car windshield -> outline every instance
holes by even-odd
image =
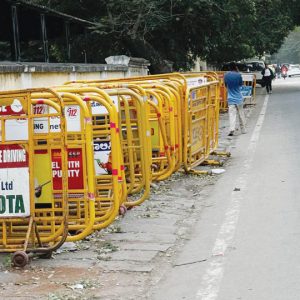
[[[249,70],[252,71],[262,71],[264,68],[264,64],[260,62],[247,62],[247,65],[251,65],[253,67]]]
[[[247,72],[251,71],[251,65],[240,63],[236,63],[237,67],[240,72]],[[229,71],[229,64],[225,64],[223,65],[221,70],[224,71]]]

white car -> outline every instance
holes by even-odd
[[[298,65],[294,65],[290,64],[287,72],[287,76],[289,77],[296,76],[300,75],[300,66]]]
[[[264,68],[265,68],[265,64],[264,61],[254,60],[249,60],[244,62],[249,68],[248,72],[252,73],[256,75],[256,83],[261,84],[262,82],[262,77],[263,77],[261,73]]]

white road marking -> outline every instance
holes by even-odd
[[[226,211],[225,215],[225,219],[218,233],[212,252],[212,256],[210,260],[210,263],[201,281],[200,288],[197,292],[196,299],[207,300],[213,300],[217,299],[221,282],[223,277],[226,258],[225,254],[228,247],[232,242],[234,238],[236,228],[240,213],[240,206],[245,194],[247,187],[247,177],[253,161],[256,148],[264,120],[269,98],[269,95],[266,95],[260,114],[254,129],[246,155],[246,159],[242,167],[239,175],[235,183],[235,187],[239,188],[241,191],[233,191],[231,194],[231,198],[229,206]]]

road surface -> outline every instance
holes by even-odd
[[[212,207],[206,209],[197,223],[190,239],[168,272],[149,294],[149,299],[158,300],[176,299],[227,300],[241,299],[246,300],[300,300],[300,154],[300,78],[275,81],[272,95],[265,95],[265,90],[258,87],[258,104],[248,124],[248,133],[234,138],[234,146],[231,150],[232,154],[226,173],[218,182],[209,198]]]

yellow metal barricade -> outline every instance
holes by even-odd
[[[165,74],[149,76],[149,78],[144,78],[144,83],[152,85],[156,89],[163,85],[170,90],[169,91],[173,96],[173,107],[170,109],[174,110],[174,122],[175,146],[170,145],[171,149],[171,153],[175,156],[175,165],[173,168],[173,172],[177,171],[182,166],[183,158],[182,146],[183,140],[183,122],[184,115],[183,104],[183,100],[185,96],[187,84],[186,78],[182,74],[176,73],[170,74]],[[140,79],[139,83],[142,83],[142,79]]]
[[[184,90],[182,82],[177,78],[176,80],[172,80],[161,75],[160,77],[156,76],[152,79],[143,78],[145,80],[134,81],[131,83],[137,84],[144,88],[147,92],[150,91],[154,92],[160,95],[161,106],[162,119],[165,123],[165,128],[167,136],[168,141],[169,141],[165,148],[170,147],[170,152],[174,161],[170,167],[171,171],[168,175],[162,176],[158,176],[154,175],[155,179],[161,180],[165,179],[180,168],[182,164],[182,153],[181,149],[182,143],[182,98],[184,94]],[[150,98],[152,101],[158,102],[153,94]],[[159,152],[164,156],[165,150]]]
[[[92,138],[91,116],[87,107],[80,97],[72,94],[64,93],[59,96],[64,101],[64,113],[66,120],[66,133],[68,174],[67,178],[68,186],[68,210],[69,214],[68,219],[69,226],[68,226],[70,234],[67,238],[68,241],[77,241],[87,236],[92,232],[95,218],[94,191],[93,155]],[[57,151],[52,153],[50,161],[52,166],[51,173],[53,185],[53,189],[58,198],[61,194],[62,179],[61,176],[61,153]],[[42,102],[47,97],[54,101],[52,94],[46,94],[36,93],[32,96]],[[52,118],[50,126],[54,131],[59,132],[61,125],[58,119]],[[36,159],[40,161],[45,159],[44,153],[35,153]],[[48,199],[41,199],[40,202],[44,202]]]
[[[208,105],[209,83],[201,86],[195,87],[188,89],[185,97],[184,108],[185,115],[184,118],[184,137],[183,148],[184,168],[186,172],[192,172],[196,166],[200,165],[206,159],[207,155],[207,111]]]
[[[220,111],[223,112],[227,111],[228,109],[227,95],[227,91],[224,80],[225,72],[219,71],[218,73],[217,71],[218,77],[218,79],[220,83]]]
[[[107,93],[98,89],[84,88],[60,87],[55,87],[56,91],[60,93],[63,98],[79,98],[86,106],[89,112],[89,116],[87,122],[91,124],[91,131],[92,141],[89,145],[93,145],[92,161],[91,165],[86,169],[93,174],[94,190],[91,192],[95,208],[93,230],[98,230],[106,227],[113,222],[119,212],[120,205],[125,201],[126,195],[126,184],[124,180],[124,170],[122,170],[122,163],[119,132],[119,125],[116,107]],[[96,109],[100,107],[100,112]]]
[[[146,99],[132,90],[127,88],[118,88],[116,89],[106,89],[106,91],[111,97],[115,97],[118,105],[120,128],[120,136],[122,148],[122,152],[124,161],[124,168],[126,176],[127,186],[127,193],[130,194],[140,193],[140,196],[135,198],[128,197],[125,203],[126,206],[133,206],[141,204],[144,200],[148,198],[150,191],[150,184],[151,180],[150,167],[151,162],[149,158],[150,150],[149,132],[150,132],[147,120],[146,113],[148,109],[146,106],[148,105]]]
[[[151,102],[151,109],[158,113],[154,119],[152,113],[151,125],[152,139],[153,145],[156,144],[156,146],[152,148],[152,152],[153,180],[163,180],[169,177],[172,173],[176,171],[175,168],[179,163],[181,157],[179,153],[179,140],[180,136],[179,132],[181,129],[177,126],[181,124],[179,120],[180,116],[178,112],[178,107],[176,102],[178,98],[174,88],[166,85],[161,81],[142,81],[132,82],[130,83],[138,85],[145,90]],[[168,158],[169,153],[171,156],[171,164]],[[162,135],[163,130],[165,134],[165,141]],[[152,105],[155,104],[156,108]],[[160,123],[158,119],[160,119]]]
[[[173,93],[173,88],[164,86],[160,83],[156,86],[147,82],[138,81],[138,82],[119,83],[116,81],[103,83],[100,81],[86,81],[85,84],[91,86],[97,86],[105,89],[112,88],[128,88],[140,93],[143,97],[147,96],[150,107],[147,113],[148,117],[145,119],[150,121],[150,130],[152,146],[152,180],[162,180],[170,176],[174,171],[175,166],[174,161],[175,153],[177,153],[178,160],[181,160],[179,144],[180,144],[179,139],[181,136],[175,134],[175,124],[181,124],[181,121],[175,122],[174,117],[178,110],[176,106],[174,110],[174,100],[176,96]],[[175,116],[180,119],[180,113]],[[178,143],[176,146],[176,140]]]
[[[183,160],[182,151],[182,107],[183,103],[182,99],[184,98],[184,87],[182,83],[178,80],[162,79],[158,82],[164,84],[169,87],[175,98],[174,114],[175,130],[175,150],[174,148],[176,164],[175,162],[175,164],[174,171],[178,171],[181,168]]]
[[[187,83],[189,87],[195,86],[203,84],[207,82],[214,81],[219,81],[219,110],[223,112],[227,111],[228,110],[227,97],[227,90],[225,86],[224,79],[225,72],[223,71],[204,71],[200,72],[191,72],[182,74],[187,78]],[[198,78],[198,83],[197,81]]]
[[[170,176],[173,172],[175,166],[174,163],[174,157],[171,151],[171,143],[168,135],[166,117],[165,118],[164,101],[162,95],[148,88],[147,93],[150,99],[149,101],[150,107],[149,118],[150,124],[152,151],[152,176],[153,180],[162,180]]]
[[[154,75],[139,77],[123,78],[100,80],[96,80],[88,81],[82,80],[66,82],[65,84],[68,85],[81,83],[85,83],[89,84],[93,82],[96,83],[120,83],[124,83],[141,84],[142,82],[146,84],[163,84],[167,87],[169,87],[169,92],[176,98],[176,102],[173,108],[174,109],[175,127],[173,130],[175,130],[175,145],[169,145],[171,148],[171,152],[174,152],[176,164],[172,167],[174,171],[178,170],[181,166],[182,162],[182,152],[181,148],[182,138],[182,106],[181,108],[183,94],[186,88],[186,79],[179,73],[170,73],[168,74]]]
[[[22,267],[28,263],[29,257],[27,253],[41,253],[48,255],[65,241],[68,232],[67,181],[67,160],[65,126],[65,120],[63,112],[64,105],[60,97],[53,91],[49,89],[34,89],[18,91],[1,92],[0,96],[1,114],[0,112],[1,128],[0,163],[1,180],[0,184],[2,191],[1,195],[0,226],[0,252],[15,252],[12,258],[13,265]],[[51,156],[58,151],[61,157],[60,166],[62,181],[59,198],[53,188]],[[32,96],[35,92],[50,94],[52,98],[55,98],[55,102],[48,99],[37,100]],[[58,119],[60,123],[60,132],[51,129],[52,119]],[[42,160],[36,156],[41,153],[45,154]]]
[[[218,127],[220,103],[221,87],[223,82],[223,95],[226,99],[226,92],[223,80],[219,85],[218,81],[221,74],[223,79],[224,73],[212,72],[208,71],[206,72],[200,72],[179,74],[179,73],[148,76],[118,79],[113,79],[90,81],[79,81],[75,84],[96,84],[100,87],[104,84],[116,84],[137,85],[141,87],[146,91],[151,108],[149,118],[151,126],[152,140],[152,163],[153,169],[152,176],[153,180],[162,180],[168,178],[171,174],[179,169],[183,160],[186,170],[190,169],[208,159],[209,154],[213,153],[216,149],[218,145]],[[201,101],[193,101],[193,97],[198,97],[200,94]],[[189,107],[190,102],[185,99],[192,99],[193,108]],[[196,119],[191,122],[191,117]],[[202,86],[207,88],[201,89]]]
[[[70,81],[63,83],[66,85],[71,85],[80,83],[84,84],[88,82],[107,83],[114,83],[118,82],[119,83],[129,82],[148,81],[148,82],[152,80],[167,80],[165,79],[171,80],[175,82],[175,81],[181,84],[183,83],[184,84],[184,88],[186,88],[186,80],[184,76],[180,73],[170,73],[155,75],[139,76],[135,77],[123,78],[113,78],[98,80],[82,80]]]
[[[159,116],[163,122],[164,129],[166,133],[167,141],[167,145],[160,141],[159,157],[166,157],[166,151],[170,150],[172,162],[171,164],[166,164],[167,160],[165,159],[157,160],[155,163],[153,160],[153,164],[157,163],[158,175],[154,170],[153,175],[154,180],[163,180],[167,178],[175,171],[176,159],[175,149],[177,149],[176,144],[176,134],[175,111],[176,99],[174,95],[169,88],[161,84],[156,84],[140,83],[140,85],[150,93],[152,92],[152,96],[151,101],[156,104],[160,109]],[[164,149],[161,148],[161,145],[164,145]],[[159,138],[154,135],[153,138]],[[154,96],[153,92],[155,93],[156,97]]]
[[[167,167],[171,170],[166,175],[162,176],[158,176],[154,175],[157,180],[164,180],[181,167],[182,161],[182,153],[181,149],[182,143],[182,118],[181,114],[182,108],[182,94],[181,85],[177,82],[172,82],[171,80],[162,78],[158,80],[140,81],[135,83],[143,87],[147,92],[153,94],[149,96],[151,100],[158,104],[160,102],[159,106],[162,116],[162,120],[164,121],[166,134],[168,143],[164,148],[170,147],[170,152],[173,160],[172,164]],[[164,156],[165,150],[159,152]],[[159,97],[154,96],[153,92],[157,95],[159,95]]]
[[[220,103],[220,74],[214,72],[178,73],[120,79],[110,79],[102,81],[84,81],[70,82],[65,85],[51,89],[36,89],[12,92],[2,92],[0,100],[1,139],[0,152],[0,171],[3,175],[0,181],[2,192],[0,196],[0,217],[1,239],[0,252],[15,252],[14,263],[21,266],[28,262],[27,252],[49,253],[61,245],[65,240],[74,241],[82,239],[95,230],[101,229],[111,224],[119,213],[132,206],[141,204],[149,195],[151,180],[165,180],[182,166],[186,172],[204,173],[194,169],[208,159],[209,155],[215,151],[218,145],[218,127]],[[250,84],[255,93],[255,79]],[[17,127],[20,121],[23,125],[21,130]]]
[[[207,119],[207,137],[206,150],[207,156],[208,156],[213,153],[217,149],[218,145],[219,125],[219,103],[220,95],[219,97],[220,89],[220,83],[216,81],[209,83],[208,88],[208,96]]]
[[[147,107],[147,101],[138,94],[131,90],[126,88],[122,88],[118,89],[109,89],[105,91],[112,97],[118,97],[117,101],[119,106],[119,120],[121,127],[121,134],[122,152],[124,160],[124,166],[128,190],[128,194],[140,193],[140,196],[135,199],[130,197],[126,200],[125,204],[127,207],[141,204],[144,200],[148,198],[150,191],[150,184],[151,180],[150,171],[150,163],[149,156],[150,152],[149,133],[150,132],[146,115]]]
[[[224,155],[228,156],[230,154],[226,152],[217,152],[218,145],[219,121],[220,85],[219,81],[208,81],[207,83],[187,89],[187,92],[185,104],[185,116],[184,118],[185,122],[184,131],[185,129],[184,138],[185,136],[184,145],[185,171],[192,171],[195,173],[207,173],[207,171],[201,171],[199,170],[195,171],[194,167],[203,163],[217,165],[223,164],[221,161],[213,160],[209,158],[210,154]]]
[[[122,168],[125,172],[127,184],[127,194],[140,193],[139,197],[132,198],[130,197],[123,203],[128,207],[141,204],[149,195],[151,178],[150,170],[151,160],[149,159],[150,151],[150,131],[146,116],[148,103],[146,98],[135,92],[136,91],[142,92],[137,86],[132,86],[130,90],[128,87],[121,88],[116,85],[106,85],[101,87],[112,99],[119,115],[121,147],[123,158],[123,163]],[[97,84],[91,84],[88,86],[79,88],[86,91],[84,95],[88,96],[94,92],[92,91],[98,91]],[[101,107],[99,104],[97,109],[94,104],[92,108],[93,116],[97,111],[101,112]]]
[[[253,105],[251,104],[256,104],[256,76],[255,74],[247,73],[242,73],[243,84],[242,88],[242,92],[244,100],[244,104],[248,104]]]
[[[170,87],[165,86],[161,83],[157,83],[151,82],[151,83],[139,81],[140,82],[129,82],[126,86],[130,87],[138,85],[141,88],[146,91],[146,94],[150,102],[150,111],[152,111],[150,119],[151,131],[151,138],[153,147],[152,148],[152,165],[153,169],[152,176],[153,180],[163,180],[169,177],[174,172],[176,156],[175,154],[180,152],[178,145],[176,147],[176,140],[179,144],[179,135],[176,135],[176,125],[181,123],[179,122],[175,122],[175,113],[177,113],[177,107],[175,106],[176,97]],[[180,156],[178,153],[177,157],[179,160]],[[171,155],[171,162],[170,158]]]

